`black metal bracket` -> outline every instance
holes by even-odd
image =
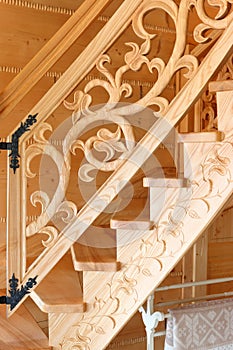
[[[14,277],[16,276],[13,274],[11,279],[9,280],[10,290],[9,289],[10,296],[0,296],[0,304],[9,304],[10,306],[10,310],[14,310],[13,309],[18,303],[26,294],[30,294],[29,288],[30,289],[35,285],[37,284],[36,279],[39,276],[37,276],[34,278],[29,278],[25,285],[26,286],[21,286],[20,290],[18,287],[18,279]]]
[[[25,122],[21,124],[19,128],[15,131],[11,138],[11,142],[0,142],[0,149],[5,150],[11,150],[11,152],[9,156],[10,158],[10,168],[12,168],[15,174],[17,168],[19,168],[19,160],[20,156],[18,153],[18,143],[19,139],[25,132],[30,130],[30,126],[37,122],[36,118],[38,114],[37,112],[35,115],[29,115]]]

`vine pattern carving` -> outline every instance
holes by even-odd
[[[133,304],[138,302],[139,287],[135,273],[142,274],[148,279],[152,277],[154,273],[163,270],[163,260],[177,252],[167,246],[171,237],[180,242],[179,248],[183,246],[185,239],[185,233],[183,229],[182,220],[176,222],[172,217],[173,206],[169,206],[165,214],[166,220],[162,216],[155,225],[153,232],[148,235],[147,239],[141,239],[138,243],[140,247],[119,272],[114,273],[110,282],[102,288],[109,288],[108,297],[103,300],[96,295],[90,311],[82,315],[79,321],[73,326],[72,337],[65,337],[60,345],[63,350],[69,349],[71,344],[74,349],[81,349],[90,350],[92,346],[91,333],[105,334],[105,330],[97,325],[102,324],[99,318],[110,317],[113,330],[121,313],[131,310],[125,310],[125,305],[130,305],[127,298],[118,297],[118,292],[123,290]],[[149,93],[137,103],[145,106],[155,104],[159,105],[161,115],[169,108],[169,103],[163,99],[159,100],[158,96],[166,85],[167,81],[177,69],[185,66],[189,68],[190,77],[194,73],[198,65],[196,59],[189,55],[180,57],[180,53],[185,47],[179,49],[176,41],[171,61],[165,66],[161,59],[149,61],[145,56],[149,50],[152,37],[143,29],[142,20],[145,12],[155,7],[156,2],[148,1],[142,11],[138,11],[133,20],[133,26],[135,33],[145,41],[140,47],[134,43],[128,44],[133,50],[125,56],[126,65],[117,70],[117,78],[128,69],[138,69],[145,63],[151,72],[155,67],[158,73],[157,81]],[[214,176],[222,176],[228,184],[232,181],[230,168],[231,163],[229,158],[221,156],[221,147],[227,147],[219,144],[216,149],[207,155],[200,166],[202,177],[199,182],[192,182],[193,196],[191,200],[191,205],[182,207],[185,214],[193,220],[200,220],[207,212],[197,213],[192,208],[193,202],[199,201],[205,205],[208,213],[210,211],[212,198],[223,196],[227,186],[220,188]],[[204,1],[191,0],[185,9],[184,0],[180,2],[179,10],[173,1],[160,2],[159,6],[165,10],[177,25],[177,40],[184,40],[183,34],[179,32],[178,25],[185,13],[187,15],[189,6],[194,6],[202,23],[197,26],[194,31],[194,37],[197,42],[205,42],[208,38],[203,36],[207,29],[221,29],[225,28],[232,15],[225,18],[228,6],[232,1],[222,1],[217,4],[219,11],[214,19],[208,17],[204,8]],[[119,98],[121,97],[114,92],[116,84],[120,89],[121,84],[111,76],[112,84],[103,84],[96,80],[85,88],[82,97],[74,107],[65,103],[66,107],[73,109],[74,118],[80,118],[80,112],[83,108],[88,111],[92,101],[89,92],[93,86],[109,87],[110,101],[113,94]],[[202,197],[194,197],[196,189],[201,183],[208,184],[208,191]],[[154,271],[145,267],[147,258],[152,259],[157,264]],[[106,314],[105,308],[110,306],[113,308]],[[213,5],[213,1],[208,1],[209,5]],[[164,231],[165,227],[173,228]],[[185,34],[187,28],[182,28]],[[106,61],[111,62],[105,55]],[[111,294],[113,289],[116,294]]]
[[[232,18],[232,14],[224,17],[227,13],[228,4],[233,4],[231,0],[222,0],[218,5],[220,10],[214,19],[208,17],[205,11],[203,1],[197,0],[181,1],[179,8],[173,0],[151,1],[144,1],[143,6],[139,8],[132,20],[132,27],[135,34],[143,41],[141,45],[133,42],[126,43],[131,50],[125,54],[123,67],[118,68],[114,76],[106,66],[111,65],[111,59],[109,55],[105,54],[100,57],[96,65],[97,70],[104,76],[106,80],[94,79],[88,82],[83,91],[76,91],[73,102],[64,101],[64,106],[72,112],[73,124],[64,141],[61,154],[45,137],[45,132],[53,130],[48,123],[43,123],[34,138],[36,144],[30,145],[26,150],[26,176],[31,179],[34,175],[30,168],[30,163],[34,157],[43,154],[56,159],[56,163],[60,177],[60,182],[52,199],[48,197],[46,193],[37,191],[30,196],[32,205],[41,204],[41,213],[38,218],[27,226],[26,237],[42,232],[48,234],[48,240],[41,243],[48,249],[55,244],[59,232],[48,224],[54,215],[63,212],[67,213],[63,221],[68,222],[77,214],[77,208],[74,203],[64,200],[70,172],[70,163],[71,153],[75,153],[77,148],[82,150],[89,164],[80,170],[79,175],[85,181],[91,181],[90,171],[93,167],[105,171],[112,171],[118,167],[133,147],[135,141],[132,128],[125,117],[126,109],[117,106],[123,97],[127,99],[133,92],[133,87],[128,83],[123,83],[125,73],[131,70],[136,72],[144,65],[158,79],[148,93],[138,101],[137,111],[146,107],[155,105],[162,116],[169,108],[169,101],[160,95],[169,83],[175,72],[182,68],[187,68],[186,78],[191,79],[198,67],[199,63],[193,55],[183,55],[186,43],[186,34],[190,7],[195,7],[202,23],[197,26],[194,31],[194,39],[198,42],[204,42],[209,39],[203,35],[210,29],[224,29]],[[139,248],[120,271],[114,274],[111,280],[105,287],[109,291],[107,299],[103,300],[96,295],[91,311],[82,315],[80,320],[73,328],[73,337],[65,337],[61,345],[62,349],[69,349],[72,342],[72,349],[91,349],[91,332],[105,335],[105,330],[100,325],[100,319],[109,318],[113,330],[116,326],[117,319],[138,304],[139,287],[135,275],[135,271],[146,279],[153,278],[154,274],[163,269],[163,260],[176,253],[172,245],[168,246],[168,236],[179,242],[179,247],[183,246],[185,239],[182,225],[182,221],[174,221],[172,216],[173,206],[170,206],[164,215],[158,222],[147,238],[138,242]],[[164,10],[173,21],[177,32],[173,52],[168,63],[157,57],[150,60],[147,56],[151,49],[151,42],[156,38],[145,30],[143,23],[143,19],[146,13],[156,8]],[[209,184],[209,192],[203,197],[194,199],[205,203],[209,209],[208,199],[213,195],[213,184],[210,175],[216,173],[222,176],[229,176],[229,162],[217,153],[205,160],[202,166],[203,181]],[[115,132],[102,128],[85,143],[78,138],[91,122],[101,122],[102,120],[116,124],[117,128]],[[94,112],[91,107],[92,103],[91,90],[97,87],[104,89],[110,95],[107,102]],[[102,162],[92,158],[91,148],[101,152],[105,152],[106,156]],[[195,213],[189,208],[183,207],[184,212],[194,219],[199,219],[200,215]],[[128,310],[122,303],[121,294],[128,298]],[[116,152],[121,153],[120,157],[115,159]],[[216,196],[222,194],[225,190],[221,190]],[[209,4],[213,5],[212,1],[208,0]],[[154,265],[154,271],[150,268]]]
[[[181,249],[185,242],[188,228],[184,228],[184,219],[187,215],[191,220],[197,221],[200,220],[208,214],[211,209],[213,199],[223,196],[227,188],[232,181],[232,161],[227,157],[221,155],[221,153],[230,152],[233,156],[233,143],[219,143],[205,155],[200,163],[200,178],[198,182],[192,181],[190,190],[192,194],[190,200],[185,199],[178,204],[179,208],[184,212],[178,221],[173,217],[174,209],[177,205],[177,201],[168,206],[155,224],[153,229],[145,234],[143,238],[139,239],[135,245],[135,254],[129,258],[120,271],[113,274],[110,282],[103,286],[104,290],[108,289],[108,296],[104,300],[96,295],[93,303],[89,312],[83,314],[78,322],[73,326],[73,337],[65,337],[61,343],[62,350],[67,350],[71,344],[76,349],[82,349],[91,350],[92,334],[97,333],[104,336],[106,333],[104,328],[99,326],[105,317],[111,320],[112,329],[114,329],[120,317],[125,313],[129,312],[132,307],[138,303],[140,290],[140,286],[137,281],[142,279],[143,275],[145,278],[145,283],[163,270],[163,260],[172,257]],[[205,190],[201,197],[197,197],[196,193],[204,183]],[[197,206],[197,202],[199,202],[201,210],[198,212],[192,208]],[[224,181],[219,181],[219,175]],[[120,294],[123,290],[124,297]],[[202,209],[204,204],[205,210]]]

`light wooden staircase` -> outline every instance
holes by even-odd
[[[195,72],[168,106],[160,95],[160,89],[156,83],[147,94],[134,104],[114,106],[112,98],[117,98],[116,92],[122,90],[120,72],[133,67],[134,59],[125,57],[126,64],[118,69],[118,79],[113,83],[113,76],[103,67],[108,60],[107,56],[102,54],[126,28],[132,22],[135,31],[148,47],[141,45],[138,60],[144,60],[151,71],[150,63],[146,58],[152,37],[141,27],[140,18],[153,7],[152,1],[126,0],[84,51],[30,113],[39,112],[37,125],[20,140],[21,166],[15,174],[9,172],[8,189],[8,278],[15,272],[23,285],[31,277],[37,276],[38,285],[29,293],[36,305],[48,315],[49,345],[55,349],[69,350],[74,349],[104,349],[193,244],[215,216],[232,193],[233,187],[233,131],[232,113],[233,105],[233,81],[211,83],[210,89],[217,92],[218,120],[218,131],[179,134],[175,128],[193,105],[219,67],[232,53],[233,22],[231,13],[216,27],[225,30],[200,65],[192,58],[183,54],[184,46],[178,39],[171,58],[166,67],[157,67],[162,64],[159,59],[154,61],[154,66],[161,70],[161,82],[166,85],[179,67],[188,67]],[[85,150],[85,144],[79,141],[79,130],[86,130],[94,117],[90,112],[80,119],[78,107],[88,108],[88,92],[95,84],[95,80],[85,89],[85,94],[79,91],[73,104],[66,101],[65,106],[73,111],[73,122],[60,149],[55,149],[44,135],[52,129],[49,116],[97,62],[98,69],[112,82],[110,89],[110,108],[95,114],[98,127],[103,121],[106,126],[115,122],[127,133],[130,128],[127,118],[124,122],[122,116],[129,114],[141,115],[146,108],[156,102],[161,108],[156,119],[138,140],[131,139],[131,132],[127,134],[129,141],[126,157],[110,169],[112,173],[80,208],[73,198],[64,200],[64,194],[69,186],[68,182],[75,172],[71,172],[74,162],[70,151],[77,139],[76,147]],[[29,166],[32,159],[41,154],[51,155],[58,165],[58,186],[50,200],[40,191],[39,175],[35,176]],[[173,131],[174,150],[173,157],[175,171],[172,177],[154,177],[153,159],[156,149]],[[147,199],[133,199],[127,208],[114,215],[105,215],[105,211],[117,195],[123,194],[125,184],[136,177],[137,191],[149,191]],[[181,38],[182,19],[189,11],[187,1],[181,1],[180,8],[172,1],[159,4],[175,21]],[[53,169],[50,164],[43,175],[44,168],[35,162],[33,167],[49,181],[53,178]],[[30,224],[26,222],[28,203],[35,205],[38,201],[43,209],[36,208]],[[137,174],[149,163],[150,176],[145,177]],[[118,133],[114,130],[103,135],[101,140],[110,140]],[[26,299],[27,294],[9,314],[10,317]],[[93,1],[91,7],[101,3],[100,11],[108,2]],[[132,199],[127,191],[121,198]],[[92,246],[88,243],[90,239],[95,242]],[[44,234],[50,237],[44,242]],[[162,158],[168,154],[163,150]],[[83,13],[84,5],[77,18]],[[35,195],[29,198],[29,191]],[[42,241],[44,247],[38,248]],[[62,212],[67,215],[58,216]],[[211,22],[213,29],[216,24]]]

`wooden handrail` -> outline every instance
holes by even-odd
[[[1,119],[5,119],[7,116],[32,88],[54,64],[69,48],[74,42],[96,18],[99,14],[112,0],[85,0],[71,17],[42,48],[14,79],[4,88],[0,95],[0,111]]]
[[[28,114],[40,113],[37,118],[38,122],[37,125],[53,113],[53,112],[60,104],[87,74],[95,66],[97,58],[107,50],[111,45],[121,34],[125,30],[129,24],[135,11],[144,0],[125,0],[123,3],[110,19],[89,44],[59,79],[41,99],[32,109]],[[8,130],[8,135],[14,131],[12,130]],[[38,111],[34,113],[33,111]]]
[[[31,276],[38,275],[38,282],[40,282],[62,257],[72,245],[86,230],[114,198],[142,165],[176,124],[180,121],[190,107],[196,100],[202,92],[208,82],[221,64],[233,51],[232,43],[233,29],[233,21],[225,30],[222,35],[210,51],[199,67],[194,77],[190,80],[186,84],[171,103],[167,114],[156,122],[133,150],[129,156],[125,161],[108,179],[97,192],[81,210],[72,222],[66,227],[53,247],[42,256],[30,267],[25,276],[23,283]],[[14,310],[18,308],[19,304]]]

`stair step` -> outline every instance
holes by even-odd
[[[143,186],[146,187],[153,187],[166,188],[170,188],[189,187],[190,185],[189,180],[185,178],[144,178],[143,181]]]
[[[149,220],[139,220],[141,221],[134,220],[130,221],[129,219],[128,221],[125,219],[119,220],[115,219],[111,219],[110,224],[111,228],[115,229],[132,230],[150,230],[153,224],[154,223]]]
[[[116,261],[116,248],[104,248],[94,247],[83,245],[76,242],[71,248],[72,259],[73,261],[75,271],[116,271],[120,269],[120,263]]]
[[[178,142],[181,143],[198,143],[215,142],[219,142],[223,140],[224,140],[224,133],[220,131],[212,131],[208,132],[196,132],[184,133],[180,133],[179,136]]]
[[[222,81],[214,81],[209,83],[209,91],[212,92],[230,91],[233,91],[233,80],[226,80]]]
[[[72,259],[70,254],[66,254],[57,264],[52,270],[44,279],[35,290],[36,291],[31,292],[31,297],[33,300],[43,312],[50,313],[62,312],[66,313],[85,312],[85,305],[83,302],[83,295],[82,290],[79,279],[78,272],[74,271]]]

